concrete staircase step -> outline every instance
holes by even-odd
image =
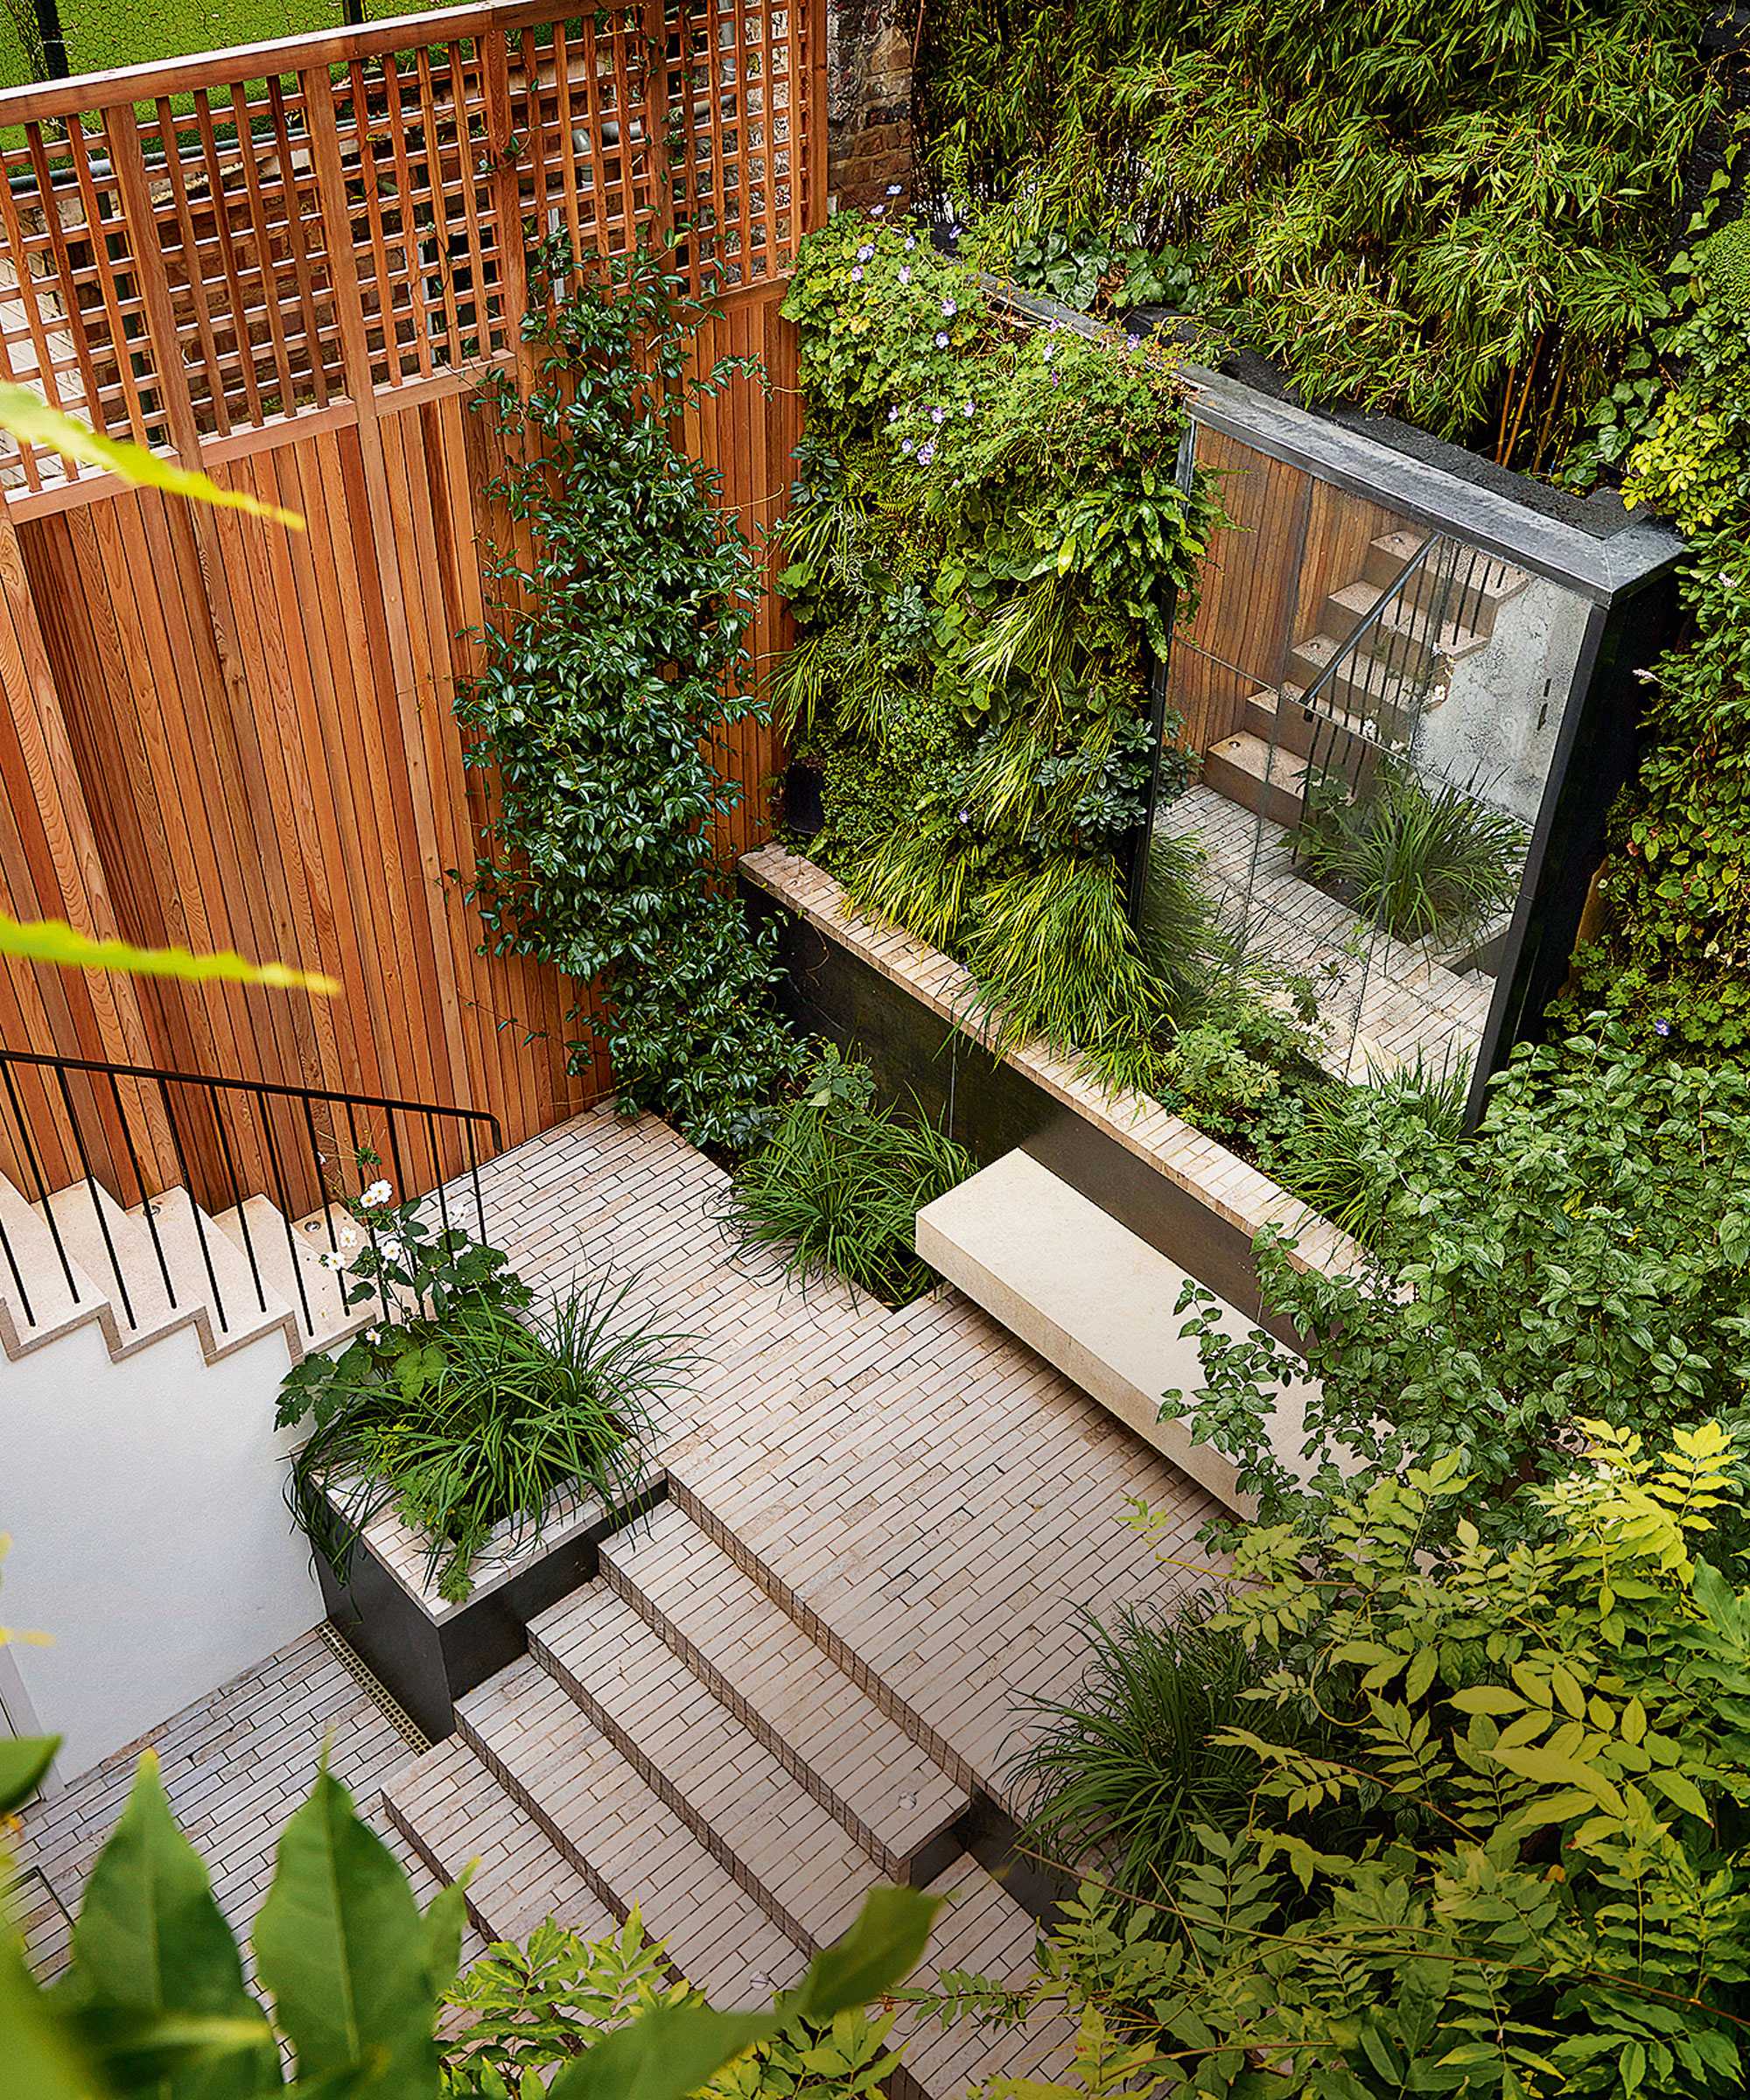
[[[458,1730],[516,1802],[610,1910],[622,1916],[637,1902],[651,1936],[666,1939],[676,1968],[715,2001],[726,2005],[759,2003],[767,1984],[783,1989],[798,1981],[806,1965],[806,1951],[776,1925],[583,1714],[567,1690],[529,1656],[457,1704]]]
[[[953,1842],[947,1833],[970,1804],[969,1796],[673,1501],[604,1543],[600,1562],[606,1583],[634,1608],[730,1712],[896,1880],[928,1881],[933,1853]]]
[[[290,1242],[282,1212],[266,1195],[254,1195],[215,1218],[220,1231],[240,1249],[249,1246],[271,1292],[296,1312],[301,1354],[312,1348],[327,1348],[369,1326],[378,1312],[373,1304],[349,1309],[345,1301],[345,1283],[335,1271],[322,1267],[318,1255],[327,1248],[325,1236],[318,1248],[312,1236],[292,1225]]]
[[[1498,609],[1529,584],[1529,573],[1497,557],[1467,550],[1453,556],[1433,556],[1406,583],[1401,594],[1406,603],[1419,606],[1444,598],[1444,617],[1486,638],[1493,636]],[[1363,581],[1379,587],[1390,586],[1425,542],[1423,534],[1410,531],[1382,536],[1371,542],[1363,569]]]
[[[100,1183],[80,1183],[53,1193],[33,1208],[45,1222],[51,1216],[70,1257],[97,1282],[104,1293],[100,1317],[111,1356],[119,1362],[183,1327],[196,1326],[200,1303],[190,1288],[177,1289],[174,1270],[168,1290],[149,1233],[118,1205]]]
[[[1461,623],[1440,597],[1438,576],[1432,578],[1422,599],[1396,595],[1359,642],[1359,648],[1413,675],[1433,677],[1444,664],[1449,665],[1487,647],[1488,636]],[[1322,628],[1340,640],[1349,638],[1376,609],[1386,594],[1385,587],[1359,579],[1326,597]]]
[[[103,1320],[108,1298],[68,1247],[65,1268],[45,1217],[5,1180],[0,1177],[0,1223],[10,1256],[0,1252],[0,1347],[15,1360],[87,1324]]]
[[[1329,634],[1318,633],[1295,644],[1288,664],[1293,678],[1284,685],[1284,693],[1298,699],[1300,694],[1317,688],[1315,705],[1328,711],[1344,713],[1371,724],[1376,739],[1389,746],[1407,746],[1418,713],[1429,710],[1446,696],[1438,686],[1424,690],[1424,679],[1407,668],[1368,653],[1346,654],[1345,644]]]
[[[454,1882],[471,1862],[478,1863],[466,1891],[467,1906],[478,1928],[489,1941],[522,1940],[549,1917],[593,1941],[615,1932],[620,1921],[521,1809],[466,1742],[451,1737],[402,1771],[384,1788],[383,1804],[392,1822],[443,1883]]]
[[[1187,1281],[1185,1272],[1024,1152],[1012,1152],[919,1212],[914,1230],[918,1252],[952,1283],[1222,1502],[1249,1518],[1256,1515],[1256,1497],[1241,1493],[1235,1462],[1208,1445],[1194,1442],[1184,1424],[1158,1420],[1162,1397],[1172,1388],[1191,1395],[1205,1382],[1197,1342],[1180,1336],[1185,1317],[1175,1310]],[[1298,1388],[1281,1396],[1271,1427],[1272,1445],[1284,1466],[1305,1479],[1313,1468],[1300,1454],[1305,1392]],[[1237,1340],[1249,1325],[1234,1311],[1222,1322]]]
[[[129,1220],[150,1243],[153,1229],[179,1299],[194,1305],[197,1328],[207,1362],[214,1362],[276,1330],[283,1334],[296,1362],[304,1353],[298,1322],[291,1306],[274,1290],[265,1272],[252,1268],[245,1253],[207,1213],[199,1210],[185,1189],[172,1189],[128,1212]],[[154,1252],[152,1275],[162,1283]]]
[[[1230,800],[1286,828],[1299,822],[1306,779],[1306,765],[1289,751],[1272,748],[1256,735],[1244,732],[1208,746],[1204,754],[1203,778],[1206,784]]]
[[[1359,788],[1371,775],[1381,746],[1362,717],[1300,705],[1288,695],[1264,690],[1248,698],[1242,730],[1266,745],[1303,760],[1316,760],[1319,771],[1340,770],[1354,788]]]
[[[582,1711],[722,1866],[753,1895],[774,1922],[811,1950],[830,1943],[848,1928],[878,1868],[872,1858],[740,1723],[626,1601],[598,1582],[584,1587],[529,1625],[529,1650],[570,1693]]]

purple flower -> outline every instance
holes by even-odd
[[[917,244],[915,236],[907,235],[905,242],[905,248],[907,253],[914,251]]]
[[[928,466],[934,456],[935,448],[933,441],[925,444],[917,453],[918,463]]]
[[[969,399],[963,405],[962,413],[968,419],[973,417],[976,412],[975,402]]]
[[[871,244],[863,244],[857,252],[857,261],[861,263],[865,263],[873,258],[875,252],[874,247]]]
[[[1661,1038],[1669,1037],[1671,1032],[1671,1026],[1668,1020],[1660,1018],[1654,1024],[1655,1031]]]
[[[890,424],[898,420],[900,413],[899,408],[895,405],[889,407],[887,419]]]
[[[939,425],[943,422],[946,412],[942,407],[937,406],[931,410],[931,419],[933,423]]]
[[[957,822],[962,825],[967,824],[970,821],[970,811],[962,808],[957,814]]]
[[[938,331],[934,338],[935,346],[940,349],[947,349],[950,344],[950,338],[947,331]]]
[[[1141,337],[1133,332],[1126,334],[1127,347],[1133,353],[1141,346]]]
[[[950,238],[957,242],[962,237],[962,230],[961,225],[956,224],[950,228]]]
[[[1061,375],[1054,370],[1052,376],[1054,387],[1060,387],[1061,380]]]
[[[902,265],[898,274],[900,283],[903,285],[907,285],[912,282],[913,272],[909,265]]]
[[[888,198],[897,197],[902,193],[903,185],[897,183],[892,183],[887,186],[886,192]]]
[[[852,268],[850,273],[850,282],[853,284],[860,284],[864,279],[864,271],[860,266]]]
[[[877,218],[885,216],[886,206],[883,204],[871,207],[871,216]]]
[[[942,303],[941,311],[944,318],[953,318],[957,313],[957,304],[951,298],[945,298]]]
[[[901,444],[901,450],[904,454],[911,454],[914,448],[914,442],[911,438],[904,438]]]

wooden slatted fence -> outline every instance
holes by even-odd
[[[451,697],[477,661],[465,632],[484,620],[480,541],[514,535],[482,494],[500,459],[492,420],[467,408],[484,371],[524,372],[525,247],[556,235],[608,255],[668,239],[693,287],[719,294],[696,354],[759,354],[774,385],[740,381],[684,420],[689,453],[723,475],[722,500],[753,534],[776,525],[800,430],[793,330],[777,316],[799,237],[825,206],[822,0],[649,0],[567,18],[528,0],[494,3],[0,96],[0,368],[68,412],[302,514],[302,535],[132,488],[34,444],[0,444],[0,906],[21,917],[64,916],[94,934],[272,956],[342,978],[336,1001],[224,985],[196,989],[13,966],[0,975],[0,1039],[10,1046],[489,1109],[514,1143],[597,1096],[606,1073],[567,1074],[565,1014],[577,995],[552,970],[477,954],[483,929],[447,872],[470,868],[491,776],[466,766]],[[724,850],[760,842],[776,752],[767,732],[744,724],[717,758],[746,792]],[[46,1092],[26,1102],[60,1180],[77,1170]],[[750,642],[758,661],[787,640],[782,604],[767,597]],[[150,1171],[175,1178],[163,1146]]]

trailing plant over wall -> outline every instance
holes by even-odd
[[[488,379],[482,396],[497,417],[513,460],[490,490],[530,536],[527,564],[500,549],[486,565],[500,598],[483,637],[485,668],[457,697],[458,718],[477,736],[468,762],[496,768],[498,792],[470,885],[495,949],[552,962],[597,998],[572,1013],[586,1032],[570,1048],[580,1064],[606,1047],[623,1104],[660,1111],[693,1143],[745,1149],[766,1126],[773,1098],[794,1072],[800,1050],[767,1003],[774,972],[770,939],[752,934],[716,859],[716,833],[740,793],[711,763],[712,745],[728,725],[757,711],[745,640],[763,578],[759,561],[731,517],[713,506],[719,479],[676,449],[669,419],[722,388],[746,361],[721,360],[702,377],[690,372],[695,328],[708,310],[645,252],[570,272],[563,247],[542,257],[554,297],[524,318],[524,334],[537,349],[538,382],[525,401],[502,374]]]
[[[1374,9],[1303,0],[1265,9],[1249,0],[982,0],[981,5],[928,8],[920,64],[920,132],[928,178],[958,205],[1001,199],[984,232],[986,251],[1014,250],[1060,225],[1147,249],[1207,243],[1203,312],[1246,344],[1283,360],[1308,399],[1352,398],[1486,448],[1517,467],[1550,466],[1612,379],[1622,350],[1662,309],[1659,270],[1693,142],[1719,94],[1697,52],[1699,17],[1677,0],[1542,0],[1457,10],[1408,0]]]
[[[1004,1037],[1040,1032],[1087,1054],[1109,1077],[1152,1083],[1174,988],[1148,962],[1126,917],[1124,861],[1142,816],[1152,742],[1144,711],[1144,650],[1164,648],[1170,596],[1192,596],[1215,507],[1203,483],[1181,490],[1173,473],[1184,411],[1170,366],[1135,345],[1000,326],[972,278],[905,228],[843,214],[808,240],[784,311],[798,323],[809,424],[785,534],[783,585],[797,618],[798,640],[776,679],[780,720],[796,751],[821,766],[825,829],[808,849],[844,879],[854,898],[967,961]]]
[[[1344,1184],[1366,1229],[1368,1260],[1338,1276],[1297,1268],[1278,1230],[1260,1236],[1257,1259],[1264,1303],[1307,1338],[1304,1361],[1258,1330],[1242,1339],[1222,1334],[1208,1292],[1187,1289],[1201,1343],[1205,1385],[1168,1401],[1203,1438],[1241,1462],[1242,1485],[1260,1492],[1262,1518],[1315,1523],[1347,1494],[1332,1454],[1346,1446],[1365,1485],[1449,1452],[1471,1476],[1471,1516],[1491,1536],[1514,1536],[1538,1521],[1519,1489],[1585,1470],[1581,1417],[1653,1435],[1744,1408],[1750,1318],[1750,1207],[1742,1164],[1750,1148],[1750,1074],[1733,1062],[1702,1068],[1643,1055],[1622,1025],[1598,1013],[1591,1033],[1514,1054],[1476,1138],[1461,1146],[1441,1130],[1438,1115],[1396,1110],[1348,1120],[1360,1186]],[[1317,1381],[1305,1408],[1307,1449],[1326,1454],[1322,1472],[1303,1492],[1273,1456],[1267,1429],[1282,1387],[1303,1376]]]

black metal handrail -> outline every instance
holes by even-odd
[[[1491,570],[1506,568],[1485,552],[1449,536],[1434,534],[1424,542],[1382,590],[1375,604],[1347,635],[1314,681],[1293,702],[1314,724],[1305,774],[1306,794],[1334,770],[1341,770],[1352,788],[1359,784],[1351,774],[1357,738],[1383,748],[1390,746],[1391,718],[1416,713],[1431,685],[1449,632],[1455,634],[1473,600],[1480,606]],[[1395,608],[1403,609],[1411,584],[1431,567],[1435,588],[1409,604],[1408,621],[1391,626],[1382,650],[1377,645],[1379,632]],[[1342,706],[1329,691],[1341,675],[1362,662],[1358,707]]]
[[[368,1160],[390,1166],[399,1201],[435,1195],[444,1231],[452,1230],[449,1184],[466,1174],[471,1186],[477,1236],[486,1236],[480,1166],[503,1149],[500,1125],[491,1112],[449,1105],[0,1048],[0,1082],[35,1208],[46,1224],[71,1299],[82,1303],[78,1271],[68,1249],[66,1200],[88,1202],[122,1319],[136,1333],[142,1323],[118,1250],[107,1202],[122,1209],[137,1208],[148,1232],[159,1281],[170,1309],[178,1308],[178,1286],[160,1227],[158,1205],[169,1190],[142,1165],[142,1149],[122,1083],[154,1089],[190,1212],[204,1277],[204,1291],[222,1333],[229,1333],[235,1308],[226,1308],[202,1199],[228,1193],[259,1311],[269,1312],[268,1286],[245,1207],[251,1195],[271,1195],[280,1216],[304,1334],[318,1332],[293,1222],[301,1209],[296,1183],[315,1195],[344,1306],[346,1284],[333,1204],[358,1205]],[[51,1189],[46,1132],[32,1130],[16,1075],[18,1067],[52,1074],[56,1146],[77,1157],[80,1175],[59,1189]],[[26,1329],[40,1326],[15,1248],[0,1214],[0,1252]],[[365,1144],[360,1120],[385,1118],[388,1159]],[[68,1074],[91,1080],[91,1105],[81,1110]],[[393,1315],[380,1261],[374,1264],[384,1316]],[[100,1152],[117,1188],[105,1188],[96,1165]],[[330,1126],[326,1151],[318,1124],[318,1110]],[[376,1229],[364,1209],[369,1245],[376,1246]],[[251,1151],[260,1171],[247,1172]],[[194,1129],[202,1109],[207,1127]]]

